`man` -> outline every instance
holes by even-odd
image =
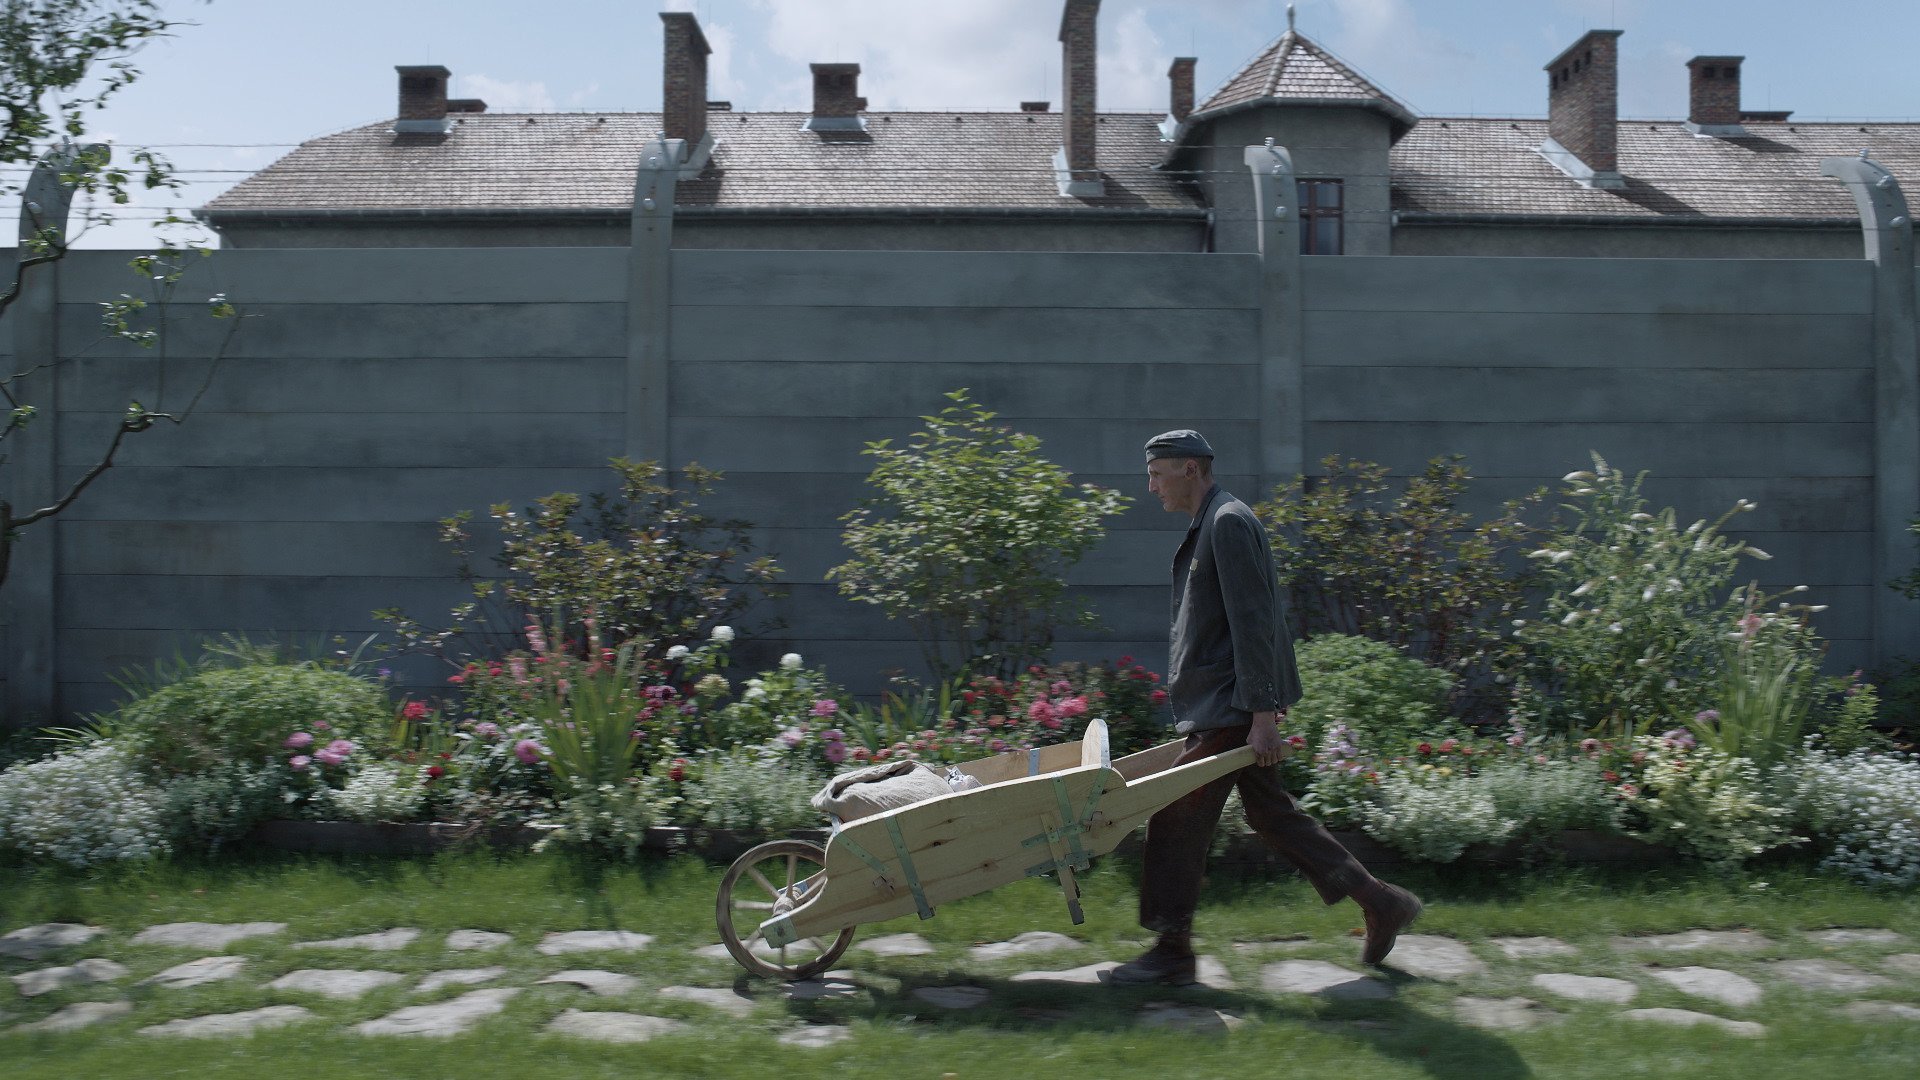
[[[1177,732],[1187,737],[1179,763],[1250,745],[1257,764],[1211,782],[1164,808],[1149,821],[1140,904],[1140,923],[1160,936],[1148,953],[1112,971],[1112,982],[1186,984],[1196,978],[1191,928],[1210,842],[1228,793],[1238,785],[1249,824],[1264,841],[1294,863],[1328,905],[1350,897],[1364,910],[1366,929],[1363,963],[1379,964],[1423,907],[1414,894],[1375,878],[1313,818],[1299,811],[1284,788],[1276,765],[1287,755],[1279,723],[1302,694],[1268,540],[1252,509],[1212,482],[1213,449],[1197,431],[1176,429],[1146,443],[1150,490],[1168,511],[1191,515],[1191,524],[1174,560],[1168,688]]]

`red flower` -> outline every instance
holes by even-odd
[[[464,676],[457,673],[448,677],[447,682],[451,684],[462,684],[465,680]]]
[[[428,715],[430,710],[427,704],[422,701],[409,701],[402,710],[403,717],[409,720],[417,720],[422,719]]]
[[[1166,702],[1168,696],[1165,690],[1156,688],[1151,692],[1150,699],[1153,704],[1158,705]]]
[[[975,691],[971,690],[963,691],[963,700],[968,704],[972,704],[976,701],[977,695]]]
[[[1602,773],[1603,780],[1608,783],[1616,783],[1620,780],[1620,776],[1615,772],[1609,770]]]
[[[442,766],[436,765],[431,765],[426,771],[427,780],[430,782],[439,778],[444,775],[446,770]]]
[[[1456,739],[1449,738],[1443,741],[1438,748],[1439,752],[1444,753],[1449,753],[1455,751],[1459,745]]]
[[[683,782],[686,778],[686,772],[687,760],[683,758],[674,758],[667,773],[668,778],[675,782]]]
[[[1429,755],[1433,752],[1433,748],[1430,743],[1423,742],[1416,746],[1417,752],[1423,755]]]

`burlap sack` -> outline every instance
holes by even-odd
[[[870,766],[836,776],[810,801],[813,807],[845,823],[949,793],[953,790],[946,779],[929,766],[914,760],[902,760]]]

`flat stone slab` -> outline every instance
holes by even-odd
[[[111,960],[90,957],[68,965],[35,970],[11,977],[22,996],[31,997],[71,986],[112,981],[127,976],[130,969]]]
[[[1613,978],[1562,973],[1536,974],[1531,981],[1533,985],[1560,996],[1578,1000],[1624,1003],[1631,1001],[1638,993],[1638,988],[1633,982]]]
[[[396,928],[378,932],[340,938],[294,943],[293,948],[334,949],[358,949],[374,951],[398,951],[411,944],[420,937],[422,931],[412,928]]]
[[[512,935],[507,933],[469,929],[451,931],[446,938],[445,947],[450,950],[461,951],[487,950],[504,946],[512,942]]]
[[[586,1012],[570,1009],[563,1012],[548,1024],[546,1031],[602,1042],[627,1044],[645,1042],[657,1037],[677,1033],[690,1028],[685,1022],[668,1018],[616,1012]]]
[[[709,988],[682,986],[669,986],[658,990],[659,995],[670,999],[689,1001],[724,1012],[736,1017],[745,1017],[754,1011],[755,1004],[753,999],[730,989]]]
[[[1237,984],[1222,961],[1212,956],[1199,956],[1196,963],[1196,984],[1210,989],[1223,990],[1237,989]]]
[[[1911,1022],[1920,1023],[1920,1006],[1894,1002],[1869,1000],[1851,1002],[1839,1010],[1852,1019],[1871,1022]]]
[[[1532,1000],[1523,997],[1489,998],[1462,996],[1453,1001],[1454,1013],[1461,1023],[1486,1030],[1530,1030],[1561,1019],[1562,1015]]]
[[[81,1002],[66,1006],[38,1022],[17,1026],[13,1031],[65,1032],[89,1027],[130,1013],[133,1008],[131,1003],[123,1001],[107,1002]]]
[[[1761,986],[1736,973],[1720,969],[1704,967],[1683,967],[1671,969],[1651,968],[1647,971],[1651,976],[1687,994],[1702,997],[1735,1007],[1745,1007],[1759,1001],[1764,994]]]
[[[223,949],[234,942],[248,938],[280,933],[287,929],[287,923],[274,922],[225,923],[182,922],[156,925],[139,932],[131,939],[131,943],[212,949]]]
[[[1702,930],[1695,929],[1673,934],[1640,936],[1620,936],[1612,939],[1613,948],[1623,951],[1651,951],[1674,952],[1708,949],[1745,952],[1757,951],[1771,946],[1772,942],[1764,936],[1754,932]]]
[[[1807,932],[1806,937],[1827,946],[1842,946],[1859,944],[1886,945],[1900,944],[1907,940],[1903,935],[1886,928],[1836,928]]]
[[[1072,969],[1057,971],[1029,971],[1013,975],[1009,981],[1020,983],[1055,983],[1077,985],[1091,985],[1107,983],[1109,972],[1120,965],[1120,961],[1106,961]]]
[[[1290,938],[1249,941],[1237,941],[1232,943],[1232,948],[1240,953],[1273,950],[1295,950],[1313,946],[1316,942],[1309,936],[1299,936]]]
[[[648,947],[654,939],[652,935],[621,931],[572,931],[547,933],[536,950],[543,955],[559,955],[568,953],[598,951],[640,951]]]
[[[503,1011],[508,1001],[521,991],[517,988],[493,988],[472,991],[445,1002],[403,1008],[383,1017],[357,1024],[350,1030],[363,1035],[448,1036],[464,1033],[484,1018]]]
[[[0,956],[30,960],[39,960],[59,950],[81,945],[106,932],[103,928],[88,926],[81,924],[56,922],[23,927],[0,936]]]
[[[1201,1005],[1175,1002],[1150,1002],[1143,1006],[1134,1019],[1135,1026],[1146,1029],[1175,1030],[1199,1034],[1223,1036],[1245,1024],[1245,1018],[1233,1013]]]
[[[221,955],[201,958],[171,967],[143,981],[171,988],[185,988],[238,977],[248,962],[246,957]]]
[[[391,971],[338,969],[302,969],[288,973],[267,984],[271,989],[313,993],[340,1000],[355,999],[375,989],[399,982],[405,977],[400,973]]]
[[[552,974],[536,981],[536,985],[551,984],[568,984],[581,987],[601,996],[616,996],[630,992],[640,982],[635,976],[600,970],[569,970]]]
[[[1686,1010],[1666,1008],[1646,1008],[1626,1011],[1620,1014],[1623,1018],[1687,1027],[1703,1025],[1713,1026],[1733,1034],[1751,1038],[1763,1037],[1766,1033],[1765,1027],[1759,1023],[1733,1020],[1713,1015]]]
[[[1886,957],[1882,961],[1882,965],[1888,970],[1907,976],[1920,976],[1920,953],[1903,953]]]
[[[1429,935],[1401,935],[1387,961],[1386,965],[1421,978],[1452,981],[1487,972],[1487,965],[1472,954],[1464,944],[1454,939]]]
[[[443,970],[427,973],[415,987],[415,993],[427,993],[452,985],[471,985],[498,979],[508,972],[504,966]]]
[[[257,1031],[280,1027],[310,1019],[315,1015],[301,1006],[279,1005],[234,1013],[215,1014],[179,1019],[138,1029],[141,1035],[210,1038],[235,1037]]]
[[[1261,972],[1262,987],[1271,992],[1314,994],[1337,1000],[1378,1000],[1393,997],[1394,991],[1392,986],[1378,978],[1361,974],[1332,963],[1314,960],[1291,960],[1268,965]]]
[[[1552,937],[1491,937],[1488,942],[1498,948],[1509,959],[1527,959],[1537,957],[1551,957],[1577,954],[1578,949],[1568,943]]]
[[[807,1048],[822,1048],[852,1038],[851,1028],[841,1025],[805,1025],[783,1031],[776,1040],[783,1045]]]
[[[865,941],[858,941],[850,948],[882,956],[918,956],[931,954],[936,950],[923,936],[913,933],[902,933],[879,937]]]
[[[1045,931],[1035,931],[1022,934],[1008,941],[986,943],[973,946],[969,951],[970,958],[976,961],[993,961],[1010,957],[1036,955],[1066,949],[1083,947],[1083,943],[1073,938],[1057,933]]]
[[[991,999],[991,993],[984,987],[965,985],[949,986],[927,986],[914,988],[909,994],[914,999],[942,1009],[959,1010],[975,1008],[985,1004]]]
[[[865,989],[852,980],[849,972],[829,972],[822,976],[783,983],[779,991],[784,997],[796,1001],[833,1001],[854,999],[865,994]]]
[[[1773,976],[1808,990],[1847,993],[1856,993],[1891,985],[1891,980],[1838,961],[1822,959],[1776,961],[1767,966]]]

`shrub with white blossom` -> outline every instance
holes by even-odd
[[[372,764],[364,767],[347,779],[341,789],[331,792],[330,801],[335,811],[348,820],[364,822],[405,821],[417,818],[426,801],[426,788],[414,769],[384,764]]]
[[[1796,761],[1782,765],[1776,774],[1787,808],[1797,827],[1827,852],[1820,865],[1867,884],[1906,888],[1920,884],[1920,760],[1910,756],[1862,751],[1840,756],[1815,748]]]
[[[1368,835],[1419,860],[1444,863],[1457,859],[1471,844],[1501,844],[1512,835],[1518,823],[1500,815],[1492,791],[1482,777],[1461,776],[1449,779],[1436,779],[1418,774],[1394,773],[1381,778],[1375,801],[1359,811],[1361,826]]]
[[[54,860],[80,868],[116,861],[148,859],[166,854],[169,848],[163,811],[165,794],[145,779],[130,756],[119,748],[105,741],[38,761],[20,764],[0,774],[0,844],[33,858]]]
[[[1716,865],[1733,866],[1773,848],[1796,842],[1786,826],[1787,810],[1770,800],[1759,771],[1748,759],[1732,757],[1696,743],[1686,732],[1674,731],[1663,737],[1639,737],[1633,744],[1642,756],[1639,783],[1621,786],[1630,811],[1643,815],[1645,826],[1637,831],[1647,839],[1672,846]]]

